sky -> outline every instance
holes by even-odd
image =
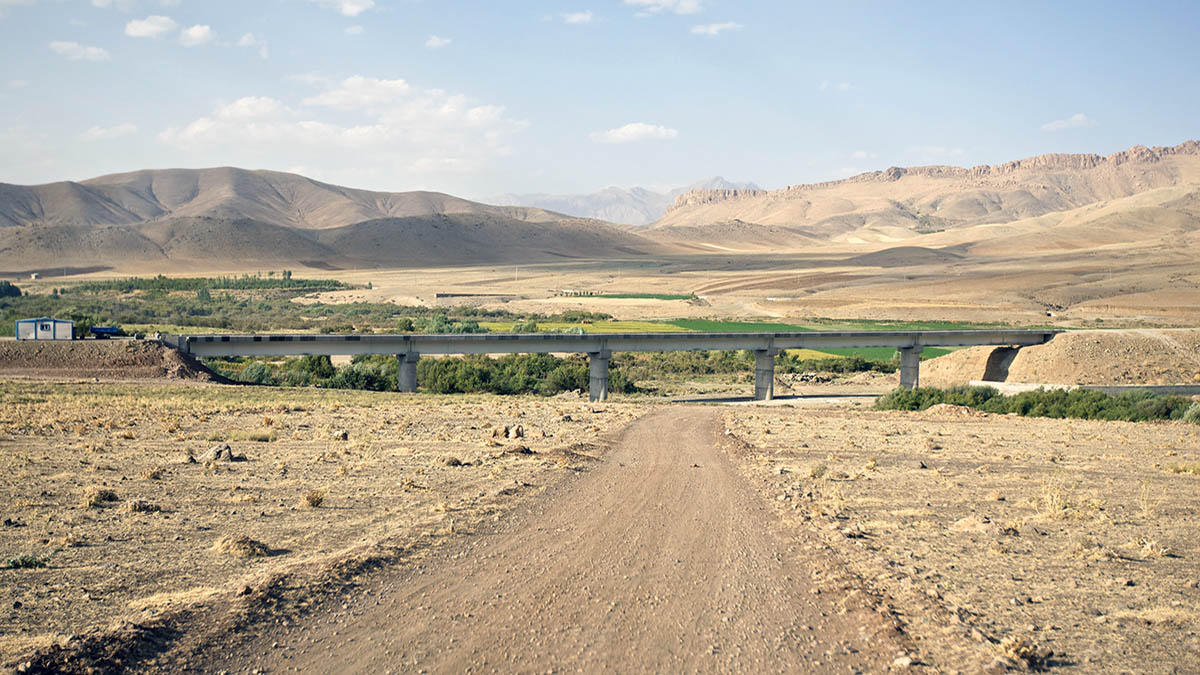
[[[34,184],[150,168],[230,166],[295,172],[340,185],[390,191],[429,189],[475,199],[503,193],[581,193],[616,185],[665,189],[717,175],[770,188],[836,179],[889,166],[991,164],[1048,152],[1114,152],[1136,145],[1173,145],[1200,135],[1200,2],[904,2],[763,0],[586,0],[575,2],[488,0],[0,0],[0,182]]]

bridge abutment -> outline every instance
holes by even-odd
[[[779,350],[768,349],[766,350],[754,350],[755,358],[755,400],[773,400],[775,358]]]
[[[594,401],[606,401],[609,387],[609,360],[612,352],[606,351],[588,353],[589,363],[589,400]]]
[[[900,359],[900,386],[910,390],[917,388],[919,385],[919,371],[920,355],[923,350],[923,346],[914,346],[910,347],[902,347],[898,348]]]
[[[419,359],[419,354],[412,352],[402,354],[398,354],[397,357],[399,369],[398,378],[398,391],[402,393],[416,393],[418,384],[417,379],[417,366]]]

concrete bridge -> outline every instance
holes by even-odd
[[[987,345],[1018,347],[1044,344],[1060,331],[1040,330],[949,330],[945,331],[900,331],[705,333],[519,334],[366,334],[332,335],[294,334],[260,335],[204,335],[170,336],[164,340],[184,352],[199,357],[305,355],[395,354],[399,362],[399,392],[417,391],[417,361],[423,355],[533,353],[587,353],[590,366],[589,393],[591,400],[605,400],[608,391],[610,354],[623,351],[644,352],[711,350],[747,350],[755,352],[755,399],[768,400],[773,397],[775,356],[785,349],[868,348],[896,348],[900,355],[900,386],[914,389],[919,383],[919,357],[924,347],[974,346]]]

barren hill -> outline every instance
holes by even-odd
[[[103,265],[117,268],[189,262],[204,266],[235,268],[249,264],[317,262],[317,267],[478,262],[628,255],[656,249],[650,242],[606,223],[567,216],[537,208],[486,205],[435,192],[386,193],[345,188],[286,173],[229,168],[149,170],[36,186],[0,185],[0,270],[17,271],[49,265]]]
[[[719,244],[729,241],[721,232],[730,221],[792,229],[822,239],[850,243],[898,241],[925,234],[973,226],[1009,223],[1138,195],[1162,188],[1200,187],[1200,142],[1189,141],[1173,147],[1136,147],[1109,156],[1048,154],[997,165],[965,168],[947,166],[897,167],[866,173],[845,180],[789,187],[781,190],[698,190],[681,195],[655,227],[658,238],[677,239],[675,228],[715,227],[710,240]]]

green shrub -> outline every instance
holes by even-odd
[[[914,390],[898,389],[878,399],[875,408],[913,411],[922,410],[937,404],[961,405],[999,414],[1015,413],[1022,416],[1038,417],[1136,421],[1173,420],[1185,419],[1194,405],[1187,397],[1171,395],[1160,396],[1147,391],[1135,391],[1115,396],[1093,389],[1042,389],[1006,396],[989,387],[955,387],[950,389],[920,388]]]
[[[22,297],[22,292],[20,288],[8,281],[0,281],[0,298],[7,297]]]
[[[1188,408],[1183,417],[1183,420],[1190,423],[1200,425],[1200,401],[1196,401]]]

